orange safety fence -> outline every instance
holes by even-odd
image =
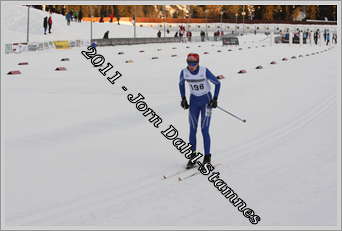
[[[138,17],[136,19],[136,23],[165,23],[163,22],[170,23],[220,23],[219,19],[192,18],[165,18],[167,19],[160,18]],[[234,23],[257,24],[307,24],[334,25],[338,24],[335,22],[314,22],[296,21],[274,20],[255,20],[243,19],[245,20],[239,19],[223,19],[222,22],[225,23]],[[99,22],[101,17],[83,17],[81,21],[88,21]],[[130,22],[134,21],[132,17],[120,17],[120,21],[125,22]],[[103,22],[111,22],[111,17],[103,17]],[[112,17],[112,22],[117,22],[116,17]]]
[[[165,19],[159,18],[139,17],[137,17],[136,20],[137,23],[165,23],[163,22],[170,23],[204,23],[208,22],[208,23],[212,22],[216,22],[218,20],[213,19],[209,19],[195,18],[191,19],[175,18],[167,18]],[[88,21],[99,22],[101,17],[84,17],[83,16],[82,21]],[[130,22],[133,21],[133,17],[120,17],[120,21],[126,22]],[[109,22],[111,21],[111,17],[103,17],[103,22]],[[117,18],[113,16],[112,21],[113,22],[117,22]]]
[[[83,16],[82,21],[86,21],[90,22],[91,21],[95,22],[99,22],[101,17],[84,17]],[[120,17],[120,21],[130,21],[133,19],[130,17]],[[110,22],[111,17],[103,17],[103,21],[106,22]],[[112,19],[113,22],[117,22],[117,20],[114,16]]]

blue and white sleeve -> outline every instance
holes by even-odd
[[[182,98],[185,97],[185,80],[183,75],[183,71],[181,71],[180,75],[179,86],[180,94]]]
[[[209,81],[215,85],[214,98],[218,98],[219,93],[221,84],[220,82],[215,75],[213,75],[207,68],[206,70],[206,76]]]

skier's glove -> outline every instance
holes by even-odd
[[[216,108],[217,106],[217,97],[215,97],[210,101],[209,106],[212,108]]]
[[[183,97],[181,103],[181,107],[184,109],[188,109],[189,107],[189,105],[186,99],[186,97]]]

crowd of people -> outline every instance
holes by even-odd
[[[179,27],[178,32],[177,30],[174,36],[175,38],[179,38],[180,42],[186,42],[185,35],[186,37],[186,31],[185,26],[181,25],[179,25]]]
[[[44,34],[45,36],[48,29],[48,33],[51,33],[52,25],[52,18],[51,13],[49,17],[47,16],[46,15],[43,19],[43,22]]]
[[[189,30],[186,31],[185,28],[185,26],[180,25],[178,31],[177,30],[174,36],[174,37],[179,38],[181,42],[187,41],[191,42],[192,40],[192,36],[193,36],[191,31]],[[214,41],[217,41],[224,36],[224,32],[219,30],[218,30],[213,33]],[[205,31],[201,30],[199,35],[200,35],[201,40],[203,43],[206,39],[206,36],[208,36]],[[183,40],[185,34],[186,38],[186,40],[184,39]]]
[[[179,39],[180,42],[187,42],[185,41],[191,42],[192,40],[193,33],[189,30],[186,30],[185,26],[183,25],[179,25],[179,27],[177,31],[175,32],[174,37]],[[205,40],[206,33],[202,30],[200,33],[201,41],[204,42]],[[157,37],[160,39],[162,34],[160,30],[157,33]],[[219,32],[217,39],[219,36],[223,36],[223,31],[218,31],[218,34]],[[216,35],[217,31],[216,33],[215,31],[214,36],[214,37],[217,42]],[[166,31],[168,35],[170,32],[170,30],[168,29]]]
[[[83,17],[83,13],[80,9],[79,11],[73,10],[72,9],[67,13],[65,14],[66,22],[67,20],[67,25],[70,25],[70,22],[73,21],[77,22],[81,22],[81,21]]]
[[[325,45],[329,45],[330,41],[334,44],[337,44],[337,34],[336,32],[334,33],[328,31],[330,30],[326,29],[325,29],[323,33],[323,37]],[[319,40],[321,36],[320,30],[318,28],[314,33],[313,38],[314,36],[314,41],[315,45],[317,45]],[[309,36],[312,34],[308,32]]]
[[[225,34],[224,33],[221,29],[221,31],[218,30],[214,32],[214,41],[218,41],[220,37],[221,37]]]
[[[325,45],[329,45],[330,41],[334,44],[337,44],[337,32],[333,33],[328,31],[330,30],[326,29],[325,29],[323,33],[318,29],[314,31],[310,30],[305,31],[297,29],[298,30],[293,33],[292,42],[293,43],[300,43],[301,38],[304,44],[310,44],[315,43],[313,44],[318,45],[322,35],[322,37]],[[285,32],[280,31],[280,34],[282,38],[283,42],[285,41],[289,42],[289,31]]]
[[[63,16],[64,14],[67,22],[67,25],[70,25],[70,22],[73,21],[77,22],[81,22],[82,18],[83,18],[83,14],[81,10],[79,11],[70,10],[69,12],[65,14],[65,10],[63,8],[62,12]],[[48,30],[48,33],[51,33],[52,25],[52,15],[53,11],[49,11],[49,16],[45,16],[43,19],[44,36],[47,32]]]
[[[330,38],[331,36],[331,41],[333,44],[337,44],[337,35],[336,31],[335,33],[330,33],[328,29],[325,29],[323,34],[324,40],[327,46],[328,44],[329,46]]]
[[[303,43],[312,43],[312,38],[315,45],[317,45],[319,40],[320,40],[321,34],[320,30],[318,29],[314,32],[311,30],[303,31],[298,29],[293,35],[293,43],[299,43],[300,39],[300,36],[302,36]],[[174,37],[179,39],[180,42],[192,41],[192,32],[186,29],[184,25],[179,25],[179,29],[175,32]],[[66,19],[68,25],[70,25],[71,21],[81,22],[83,15],[82,10],[78,11],[70,10],[68,13],[62,12]],[[329,45],[330,41],[334,44],[337,44],[337,33],[332,33],[326,28],[323,33],[323,37],[325,45]],[[43,19],[44,36],[47,32],[51,33],[53,21],[52,23],[52,14],[51,10],[49,16],[45,16]],[[217,41],[224,36],[224,31],[216,30],[213,35],[214,41]],[[289,32],[284,32],[280,31],[280,33],[282,40],[289,41]],[[207,35],[202,29],[200,35],[201,41],[204,42]],[[104,39],[108,39],[109,30],[104,35]],[[157,33],[157,37],[160,38],[162,34],[160,30]],[[166,31],[168,35],[171,30],[167,29]],[[111,17],[111,21],[113,20]]]

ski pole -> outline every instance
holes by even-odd
[[[237,116],[232,113],[231,113],[228,111],[218,106],[217,107],[217,108],[226,113],[239,120],[245,123],[246,123],[246,119],[241,119],[241,118]]]

